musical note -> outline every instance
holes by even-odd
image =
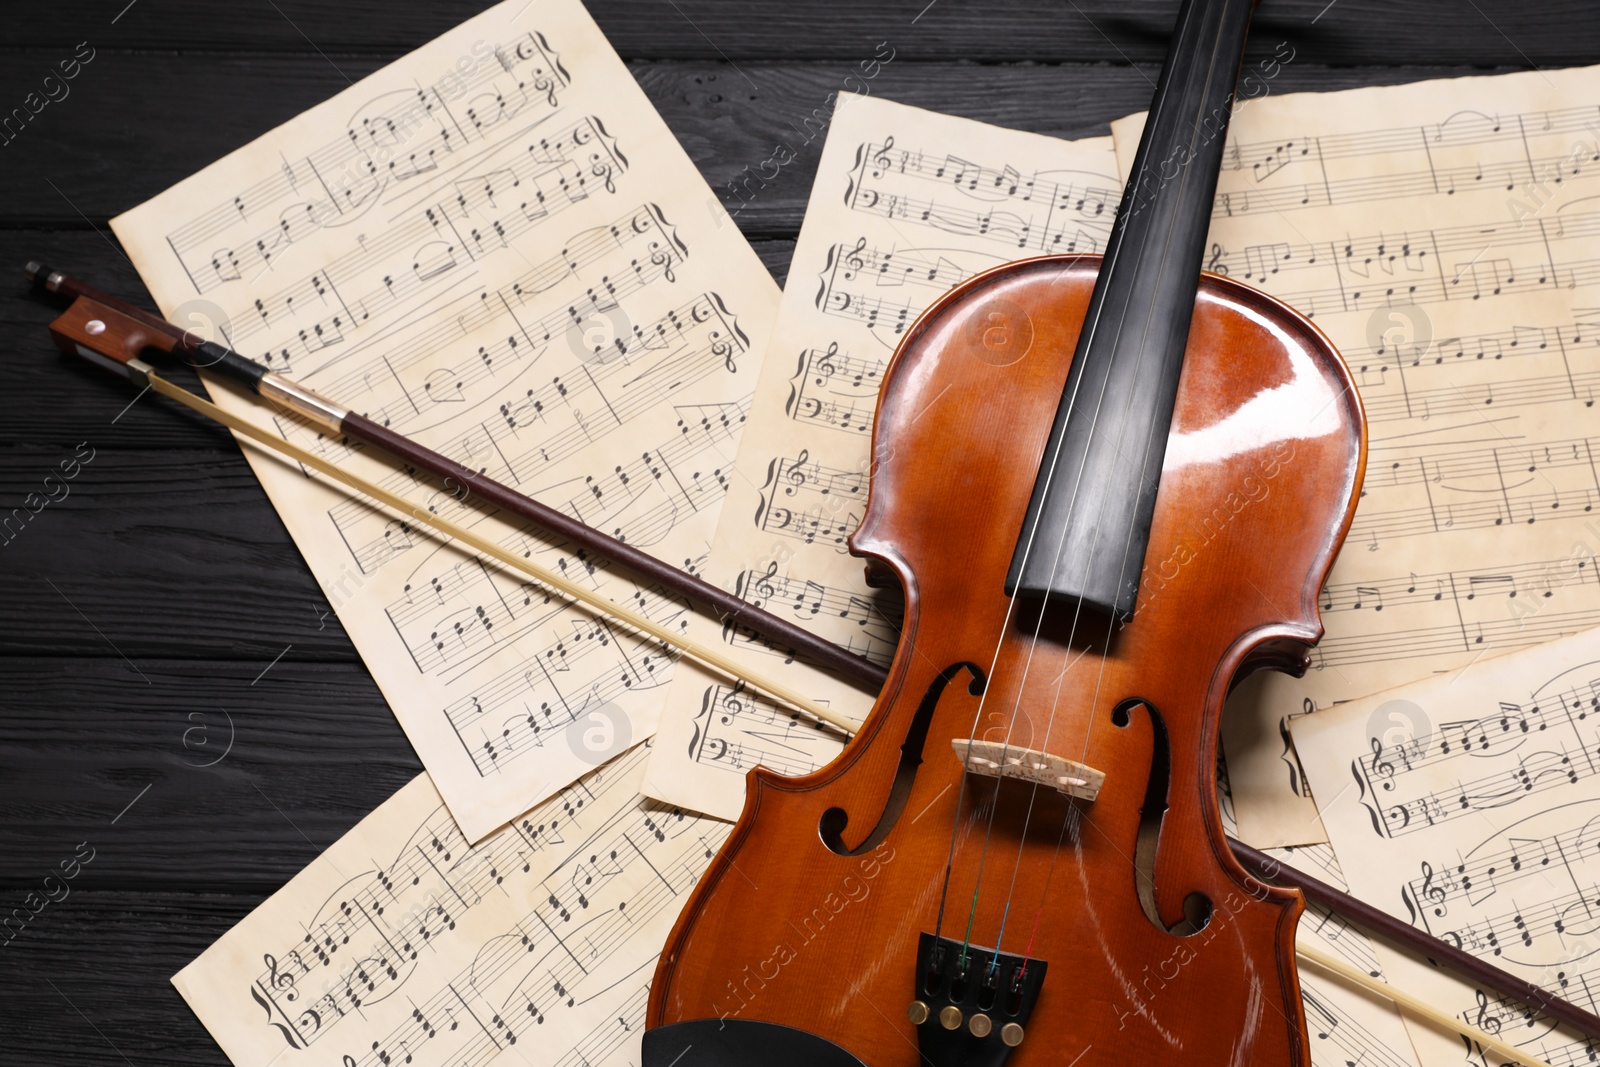
[[[1107,140],[1069,143],[974,125],[874,98],[848,97],[837,107],[819,166],[818,189],[841,190],[812,204],[794,254],[785,301],[756,393],[705,575],[738,595],[878,663],[888,663],[899,643],[900,607],[896,590],[872,588],[848,545],[869,509],[869,489],[897,457],[873,453],[873,419],[893,348],[927,305],[974,273],[1022,255],[1098,252],[1110,231],[1119,186]],[[743,804],[743,774],[757,763],[790,774],[824,766],[839,750],[839,737],[683,662],[668,693],[645,787],[649,795],[725,817],[736,817]],[[693,619],[689,629],[744,662],[781,668],[802,690],[850,715],[865,714],[871,698],[741,628],[737,620]]]
[[[729,826],[646,800],[638,793],[648,749],[639,745],[472,847],[461,837],[425,774],[416,778],[173,979],[205,1023],[235,1056],[242,1047],[293,1065],[329,1047],[356,1049],[360,1065],[483,1063],[533,1034],[553,1063],[565,1053],[598,1056],[606,1050],[637,1046],[643,1007],[641,993],[666,932]],[[256,973],[240,973],[239,959],[260,961]]]
[[[1353,893],[1441,939],[1530,981],[1588,1003],[1587,984],[1600,979],[1593,959],[1600,930],[1600,785],[1594,753],[1600,750],[1600,677],[1591,635],[1581,634],[1478,664],[1466,687],[1443,675],[1299,718],[1290,726],[1307,775],[1323,797],[1321,816]],[[1577,1063],[1588,1059],[1587,1043],[1530,1006],[1489,994],[1379,942],[1376,951],[1386,976],[1442,1009],[1512,1040],[1549,1063]],[[1421,722],[1416,738],[1386,743],[1371,736],[1383,705],[1449,712],[1450,721]],[[1448,1061],[1447,1052],[1423,1039],[1416,1046],[1426,1067]],[[1337,788],[1354,771],[1357,781],[1342,797]]]
[[[1591,241],[1600,231],[1591,157],[1600,152],[1600,118],[1576,103],[1592,88],[1593,75],[1572,70],[1556,86],[1572,107],[1551,107],[1549,82],[1515,76],[1473,84],[1398,86],[1356,98],[1334,94],[1286,107],[1280,98],[1254,101],[1230,127],[1230,158],[1241,165],[1221,171],[1209,238],[1214,264],[1309,313],[1345,355],[1369,418],[1369,467],[1350,533],[1319,600],[1327,633],[1303,680],[1261,676],[1239,687],[1223,727],[1223,745],[1240,788],[1240,826],[1246,840],[1310,843],[1321,837],[1312,802],[1286,786],[1275,727],[1286,708],[1322,708],[1600,624],[1600,602],[1589,561],[1600,547],[1600,479],[1589,429],[1600,351],[1592,315],[1600,273]],[[1388,813],[1413,828],[1459,810],[1460,792]],[[1113,132],[1131,149],[1136,126],[1118,122]],[[1486,798],[1468,774],[1466,796],[1475,805]]]
[[[373,481],[622,602],[643,598],[652,616],[679,627],[688,608],[483,506],[475,480],[487,477],[680,565],[703,557],[735,475],[733,464],[780,294],[746,241],[702,208],[704,182],[579,4],[561,0],[530,15],[509,4],[492,9],[117,221],[158,301],[169,308],[201,294],[220,309],[231,343],[365,416],[457,461],[463,474],[444,481],[393,465],[298,419],[224,396],[221,403],[343,462],[372,465]],[[479,838],[592,767],[589,751],[566,730],[581,709],[609,702],[635,742],[651,732],[676,658],[654,643],[596,627],[593,617],[541,588],[459,555],[407,518],[376,510],[293,469],[264,463],[257,471],[408,732],[416,739],[430,773],[468,838]],[[504,1011],[494,1040],[523,1033]]]
[[[1006,258],[1016,258],[1022,248],[1038,252],[1093,253],[1102,249],[1118,196],[1115,182],[1090,168],[1096,165],[1087,154],[1062,167],[1037,171],[1026,177],[1011,163],[981,164],[946,153],[936,166],[924,150],[896,146],[892,137],[883,142],[863,140],[856,151],[847,200],[851,210],[890,220],[902,220],[968,239],[965,251],[996,245],[1013,250]],[[1029,146],[1034,160],[1042,158],[1038,146]],[[891,234],[897,227],[878,227]],[[1065,175],[1065,181],[1049,175]]]

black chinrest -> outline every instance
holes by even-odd
[[[798,1029],[761,1021],[729,1019],[700,1019],[680,1022],[648,1030],[643,1034],[642,1067],[857,1067],[865,1067],[862,1061],[830,1041]]]

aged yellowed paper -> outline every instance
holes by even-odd
[[[943,116],[883,100],[846,95],[836,108],[787,283],[705,577],[885,666],[899,641],[898,594],[871,589],[846,543],[863,514],[872,466],[871,432],[879,388],[897,342],[924,307],[965,277],[1011,260],[1055,252],[1099,252],[1118,196],[1109,139],[1066,142]],[[734,818],[742,808],[745,773],[758,763],[790,776],[820,767],[839,751],[840,738],[790,710],[681,663],[648,772],[646,793],[711,814]],[[725,628],[719,635],[760,671],[786,670],[812,695],[853,716],[863,716],[874,698],[798,662],[752,635]],[[718,637],[715,620],[695,619],[689,625],[704,641]]]
[[[1298,972],[1313,1067],[1417,1067],[1418,1062],[1400,1015],[1392,1002],[1311,967],[1301,967]],[[1375,979],[1384,977],[1373,941],[1338,914],[1309,900],[1295,932],[1297,945],[1313,944]],[[1331,846],[1322,844],[1268,850],[1268,854],[1286,866],[1307,873],[1344,892],[1349,890]],[[1225,834],[1238,836],[1226,766],[1219,764],[1218,787],[1220,811]]]
[[[696,568],[707,551],[779,295],[776,286],[578,0],[499,4],[112,223],[166,315],[195,330],[214,327],[234,348],[435,450],[680,567]],[[654,731],[672,656],[525,580],[276,461],[250,454],[259,477],[468,839],[474,840]],[[221,402],[496,540],[667,624],[682,626],[688,607],[571,548],[462,503],[463,487],[440,485],[219,389]]]
[[[1600,940],[1600,633],[1591,630],[1299,718],[1291,728],[1335,852],[1354,895],[1418,928],[1593,1012],[1600,994]],[[1596,1047],[1538,1011],[1380,943],[1377,950],[1387,979],[1438,1008],[1553,1065],[1589,1063]],[[1408,1028],[1424,1067],[1462,1063],[1462,1040],[1407,1017]],[[1411,725],[1404,735],[1393,732],[1394,715]]]
[[[1253,99],[1235,111],[1215,207],[1206,267],[1256,285],[1311,317],[1342,351],[1353,372],[1369,419],[1370,449],[1365,488],[1348,539],[1323,592],[1320,611],[1327,631],[1303,680],[1267,673],[1247,682],[1230,701],[1223,732],[1242,836],[1259,847],[1324,840],[1286,724],[1291,717],[1599,624],[1600,414],[1594,407],[1600,376],[1600,275],[1593,237],[1600,229],[1600,109],[1589,103],[1600,89],[1600,67],[1425,82],[1403,86]],[[1138,118],[1113,125],[1120,157],[1132,160]]]
[[[659,951],[686,898],[729,827],[643,798],[638,791],[646,755],[643,743],[577,781],[475,846],[464,839],[424,773],[356,826],[174,978],[174,984],[237,1067],[343,1064],[364,1067],[479,1065],[504,1057],[504,1062],[571,1067],[637,1064],[646,995]]]

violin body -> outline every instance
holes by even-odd
[[[850,548],[896,575],[905,592],[905,627],[886,685],[859,732],[829,766],[799,779],[753,769],[742,818],[690,898],[667,942],[650,991],[649,1026],[695,1019],[767,1020],[822,1036],[873,1067],[914,1067],[941,1024],[919,949],[937,926],[959,946],[967,931],[980,974],[995,951],[1048,965],[1025,1021],[999,1056],[1011,1064],[1309,1064],[1293,948],[1301,896],[1252,881],[1226,848],[1214,789],[1220,713],[1234,676],[1262,666],[1303,669],[1307,647],[1321,635],[1316,596],[1351,520],[1365,461],[1364,420],[1350,375],[1334,348],[1311,323],[1269,296],[1219,275],[1200,279],[1135,613],[1125,624],[1061,601],[1013,602],[1003,584],[1099,268],[1099,256],[1055,256],[1010,263],[968,280],[929,308],[901,342],[880,390],[869,506]],[[1065,756],[1106,774],[1092,802],[1013,778],[971,774],[951,743],[973,737]],[[932,1053],[934,1062],[1000,1062],[974,1053]],[[1004,991],[988,1015],[997,1034],[1009,1007]],[[914,1024],[919,999],[930,1003],[935,1019]],[[970,1009],[950,1031],[969,1042]]]

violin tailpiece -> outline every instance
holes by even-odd
[[[1024,1041],[1026,1024],[1041,990],[1048,966],[1045,961],[968,945],[958,940],[925,933],[920,934],[916,976],[916,995],[906,1013],[917,1029],[919,1049],[924,1060],[933,1067],[1001,1067],[1013,1049]]]

